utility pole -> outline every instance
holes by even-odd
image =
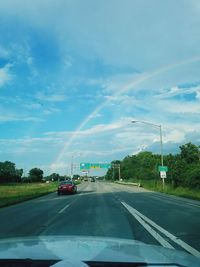
[[[115,171],[114,164],[113,167],[113,180],[114,182]]]
[[[113,170],[113,179],[114,181],[115,172],[115,168],[119,169],[118,170],[118,178],[120,182],[121,179],[121,175],[120,164],[112,164]]]
[[[118,164],[119,176],[119,182],[121,179],[121,175],[120,164]]]

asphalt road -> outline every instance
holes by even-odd
[[[187,251],[192,254],[200,257],[200,202],[176,197],[153,192],[140,188],[101,182],[85,182],[78,186],[78,194],[74,195],[67,195],[59,196],[55,193],[8,207],[0,209],[0,238],[28,236],[49,235],[78,235],[108,237],[135,239],[146,243],[159,245]]]

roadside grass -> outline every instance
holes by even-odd
[[[140,183],[142,187],[150,190],[159,192],[163,193],[177,196],[181,197],[188,198],[196,200],[200,200],[200,190],[198,189],[193,189],[189,188],[181,187],[174,188],[171,184],[165,183],[165,185],[163,189],[162,180],[160,179],[156,181],[154,180],[142,180],[130,179],[122,182],[125,182]]]
[[[0,207],[3,207],[18,203],[27,200],[41,196],[56,191],[58,183],[56,182],[52,182],[48,184],[46,183],[38,183],[14,184],[10,184],[0,185]]]
[[[76,180],[75,183],[77,185],[81,184],[81,181],[80,180]]]

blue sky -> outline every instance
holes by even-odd
[[[75,165],[81,162],[108,162],[146,150],[159,154],[159,132],[157,128],[138,123],[133,125],[130,120],[138,120],[162,125],[164,148],[164,153],[178,153],[179,145],[190,142],[200,145],[200,2],[191,0],[164,1],[108,0],[97,1],[89,0],[33,0],[0,0],[0,7],[0,161],[10,160],[27,171],[33,167],[41,167],[46,173],[57,172],[69,175],[72,158]]]

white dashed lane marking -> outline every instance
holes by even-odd
[[[59,214],[63,213],[70,205],[68,203],[66,206],[61,209],[58,213]]]

